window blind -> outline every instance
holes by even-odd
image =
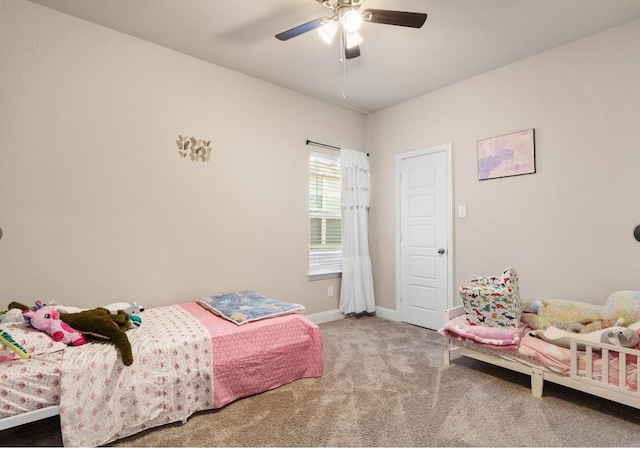
[[[309,274],[314,275],[334,273],[340,273],[342,261],[341,224],[341,196],[340,161],[339,157],[311,151],[309,161],[309,214],[310,218],[309,229]]]

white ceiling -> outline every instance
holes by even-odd
[[[640,17],[640,0],[362,0],[362,7],[428,13],[424,27],[417,29],[370,23],[364,24],[360,32],[365,41],[360,46],[362,55],[343,64],[339,60],[338,39],[330,47],[313,31],[284,42],[275,39],[274,35],[314,19],[330,15],[330,11],[315,0],[30,0],[37,3],[266,81],[365,113],[371,113],[504,65]]]

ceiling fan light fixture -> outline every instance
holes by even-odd
[[[350,33],[355,32],[359,30],[362,24],[363,19],[359,12],[354,9],[350,9],[343,14],[341,19],[342,25],[346,31]]]
[[[361,4],[363,0],[314,0],[333,12],[331,17],[321,17],[277,34],[275,38],[281,41],[285,41],[313,30],[318,30],[320,36],[327,44],[331,44],[336,34],[340,31],[340,62],[361,56],[360,43],[364,42],[358,31],[364,22],[374,23],[414,28],[420,28],[425,24],[427,13],[420,13],[403,11],[376,9],[366,9],[360,13]]]
[[[346,42],[345,44],[346,48],[351,48],[355,47],[359,45],[363,42],[363,39],[361,35],[357,32],[350,32],[346,33]]]
[[[330,45],[332,41],[339,28],[338,23],[334,20],[328,20],[322,27],[318,28],[318,32],[324,42]]]

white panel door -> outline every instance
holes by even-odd
[[[444,310],[448,307],[448,259],[449,255],[448,196],[448,157],[445,150],[399,159],[400,183],[400,217],[400,291],[401,321],[436,330],[442,326]]]

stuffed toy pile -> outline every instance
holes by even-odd
[[[123,363],[128,366],[133,363],[133,356],[130,342],[125,331],[131,327],[131,321],[129,315],[123,310],[118,310],[116,314],[112,314],[107,308],[97,308],[74,313],[60,313],[58,318],[79,333],[83,335],[109,341],[115,344],[121,355]],[[30,308],[17,302],[13,302],[9,305],[9,309],[17,308],[22,310],[24,315]]]
[[[523,304],[523,312],[521,321],[533,330],[544,330],[550,326],[576,333],[587,333],[612,327],[619,318],[623,318],[623,326],[628,326],[632,323],[640,321],[640,291],[619,291],[611,294],[607,299],[604,305],[598,305],[581,302],[559,299],[525,302]]]
[[[634,323],[629,327],[622,327],[625,318],[621,318],[611,327],[590,332],[577,334],[569,331],[552,326],[547,327],[545,330],[535,330],[530,333],[532,336],[540,338],[552,344],[566,348],[570,348],[570,344],[573,339],[578,338],[597,343],[604,343],[616,346],[630,348],[636,347],[640,341],[640,337],[637,332],[640,327],[640,322]],[[577,343],[577,350],[585,350],[586,346],[581,343]]]

